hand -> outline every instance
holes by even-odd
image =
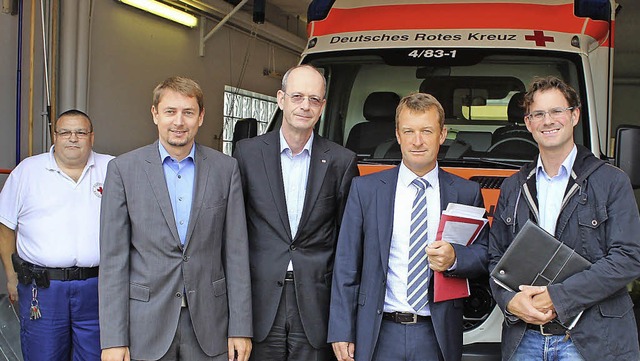
[[[18,282],[17,273],[14,272],[13,274],[7,276],[7,289],[9,297],[9,299],[11,303],[15,303],[18,301],[18,297],[17,286]]]
[[[536,296],[546,292],[546,287],[520,286],[521,291],[516,294],[507,305],[507,310],[511,313],[527,323],[539,325],[547,323],[556,317],[555,312],[551,310],[541,311],[534,306],[533,298]]]
[[[130,355],[128,347],[115,347],[111,348],[107,348],[102,350],[101,357],[101,361],[130,361]]]
[[[252,346],[251,339],[244,337],[228,337],[228,357],[229,361],[235,361],[233,360],[242,361],[248,361],[251,352]]]
[[[350,342],[333,342],[332,345],[334,353],[338,361],[354,361],[355,344]]]
[[[426,251],[430,268],[435,271],[443,272],[449,269],[454,263],[456,258],[455,251],[452,245],[445,241],[436,241],[431,243],[426,247]]]
[[[545,312],[551,310],[555,315],[555,308],[552,301],[547,288],[544,286],[544,292],[537,294],[532,297],[533,306],[541,312]],[[527,287],[533,287],[531,286],[521,286],[521,290]]]

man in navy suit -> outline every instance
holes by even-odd
[[[353,179],[339,236],[334,269],[328,337],[338,360],[460,360],[462,355],[463,298],[439,302],[433,302],[433,271],[443,272],[448,277],[477,277],[487,274],[487,257],[488,229],[484,229],[475,243],[467,247],[435,240],[441,212],[451,202],[483,207],[479,184],[447,173],[438,167],[437,156],[439,148],[446,139],[447,130],[444,126],[444,109],[433,96],[422,93],[414,93],[402,99],[396,111],[396,136],[402,152],[402,163],[396,168]]]

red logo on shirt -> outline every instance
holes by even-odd
[[[103,197],[102,196],[103,190],[103,184],[98,182],[99,183],[95,183],[92,188],[93,189],[93,193],[99,198]]]

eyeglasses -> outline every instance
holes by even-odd
[[[576,108],[574,107],[565,107],[567,108],[560,107],[553,108],[546,111],[535,111],[530,113],[525,116],[525,119],[529,121],[536,121],[536,122],[544,120],[546,114],[549,114],[550,118],[554,120],[560,119],[564,116],[566,111],[570,111]]]
[[[319,107],[323,105],[324,101],[325,100],[321,98],[316,96],[307,96],[297,93],[289,94],[285,92],[282,92],[286,95],[290,97],[292,103],[296,104],[300,104],[306,99],[308,99],[310,105],[314,107]]]
[[[83,130],[74,130],[76,131],[68,130],[64,130],[64,129],[59,131],[55,131],[55,134],[64,139],[68,139],[72,137],[71,136],[75,134],[76,135],[78,139],[83,139],[88,137],[92,132],[93,131]]]

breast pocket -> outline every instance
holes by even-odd
[[[203,206],[204,209],[211,210],[215,211],[226,206],[226,199],[219,199],[214,201],[205,203]]]
[[[591,257],[593,262],[605,255],[607,249],[606,238],[606,225],[605,223],[608,218],[606,207],[603,204],[602,206],[590,207],[586,207],[578,211],[578,220],[580,237],[585,253]]]
[[[224,222],[226,206],[226,199],[219,199],[214,202],[203,204],[198,217],[198,223],[196,223],[196,228],[193,233],[197,231],[203,234],[218,234],[223,229],[222,224]]]
[[[226,277],[221,279],[217,280],[212,283],[212,287],[214,296],[217,297],[224,295],[227,293],[226,281]]]
[[[330,207],[334,205],[335,203],[335,197],[332,195],[326,197],[320,198],[316,201],[314,208],[319,208]]]

